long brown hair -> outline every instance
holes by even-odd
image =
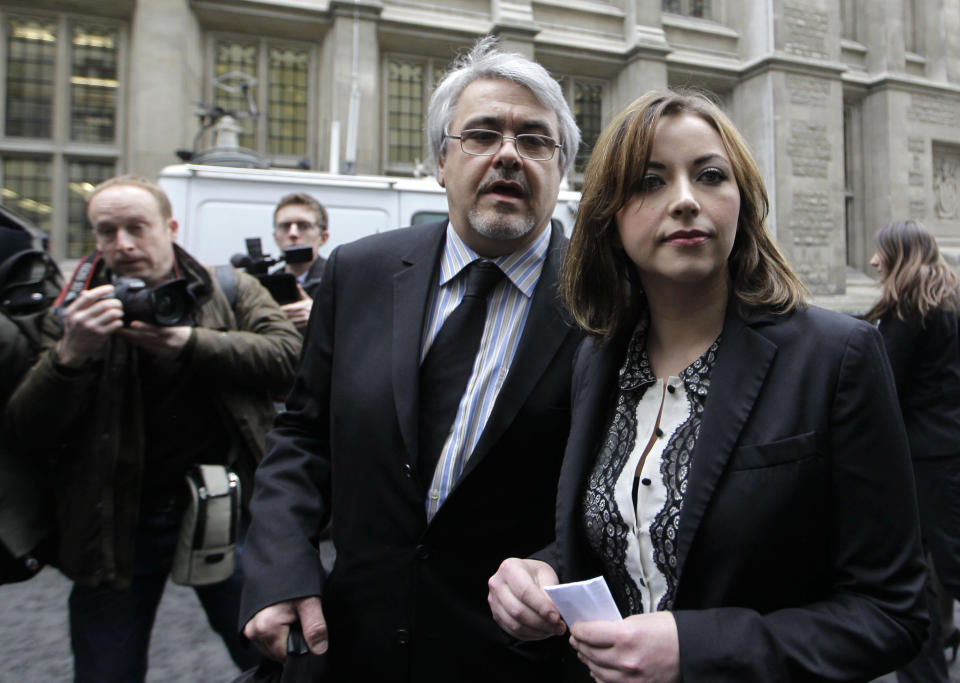
[[[805,303],[806,289],[787,263],[765,226],[769,204],[763,180],[745,141],[724,113],[701,92],[661,90],[646,93],[622,110],[600,135],[586,169],[579,210],[561,277],[561,295],[574,318],[589,334],[606,339],[631,320],[639,301],[633,265],[618,242],[615,215],[641,188],[657,125],[662,118],[684,113],[697,114],[718,132],[729,158],[740,193],[741,205],[735,241],[728,263],[733,293],[742,303],[769,307],[778,312],[787,312]]]
[[[960,308],[960,280],[943,259],[935,239],[918,221],[906,220],[888,224],[876,234],[876,246],[883,270],[881,298],[863,317],[870,321],[876,321],[891,311],[906,322],[921,323],[929,312],[938,308],[956,311]]]

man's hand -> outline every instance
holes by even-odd
[[[313,303],[313,299],[308,296],[305,291],[299,283],[297,283],[298,292],[301,300],[280,306],[286,314],[291,323],[300,328],[305,327],[308,322]]]
[[[171,327],[154,325],[141,321],[132,321],[128,328],[121,329],[118,333],[123,338],[136,345],[161,357],[173,358],[177,356],[186,344],[189,339],[192,330],[191,326],[177,326]]]
[[[299,620],[306,643],[313,654],[320,655],[327,651],[328,645],[327,628],[319,597],[312,596],[290,601],[282,602],[269,606],[258,612],[245,624],[243,631],[244,635],[253,642],[262,654],[277,661],[284,661],[286,657],[289,624]]]
[[[558,583],[556,571],[547,563],[537,560],[510,558],[503,562],[496,573],[488,581],[488,600],[494,620],[506,631],[520,640],[538,640],[564,633],[566,628],[557,609],[542,587]]]
[[[623,682],[640,683],[674,683],[680,680],[680,669],[678,635],[675,620],[671,612],[655,612],[647,614],[634,615],[618,622],[594,621],[581,621],[572,625],[570,643],[578,653],[579,658],[587,665],[594,679],[603,683]]]
[[[57,359],[64,365],[78,367],[95,355],[106,343],[110,336],[123,327],[123,312],[121,302],[114,297],[114,286],[109,284],[84,291],[63,311],[64,333],[56,348]]]

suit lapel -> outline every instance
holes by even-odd
[[[776,345],[747,325],[737,312],[738,307],[731,299],[715,366],[710,377],[711,388],[704,410],[704,417],[692,460],[687,490],[680,516],[678,535],[678,572],[681,577],[684,565],[699,526],[718,483],[763,385],[770,365],[777,351]]]
[[[420,345],[427,304],[436,275],[439,257],[444,241],[446,222],[404,229],[423,231],[423,238],[401,258],[401,266],[394,276],[392,364],[394,398],[400,430],[410,457],[416,462],[418,451],[418,422]]]
[[[544,266],[533,297],[530,310],[510,369],[479,440],[464,468],[461,480],[469,475],[512,422],[552,360],[556,352],[573,328],[563,315],[556,286],[565,250],[557,246],[562,240],[559,230],[554,229]]]
[[[586,546],[581,530],[581,504],[588,478],[607,428],[611,407],[616,400],[619,370],[631,332],[627,330],[604,345],[590,338],[583,343],[578,353],[572,397],[572,412],[569,438],[560,475],[557,496],[557,538],[562,549],[560,575],[563,580],[577,580],[589,577],[594,558],[593,551]]]

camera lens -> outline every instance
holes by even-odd
[[[160,325],[178,325],[186,316],[188,309],[185,293],[179,290],[167,289],[158,289],[154,294],[153,311],[156,322]]]

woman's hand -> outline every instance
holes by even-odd
[[[594,621],[581,621],[572,625],[570,643],[578,653],[579,658],[587,665],[594,679],[603,683],[626,682],[672,683],[680,680],[679,644],[675,620],[670,612],[656,612],[648,614],[635,615],[618,622]]]
[[[566,628],[557,609],[542,587],[558,583],[557,574],[549,564],[536,560],[511,558],[504,561],[488,582],[489,591],[488,600],[494,619],[508,633],[521,640],[538,640],[564,633]]]

